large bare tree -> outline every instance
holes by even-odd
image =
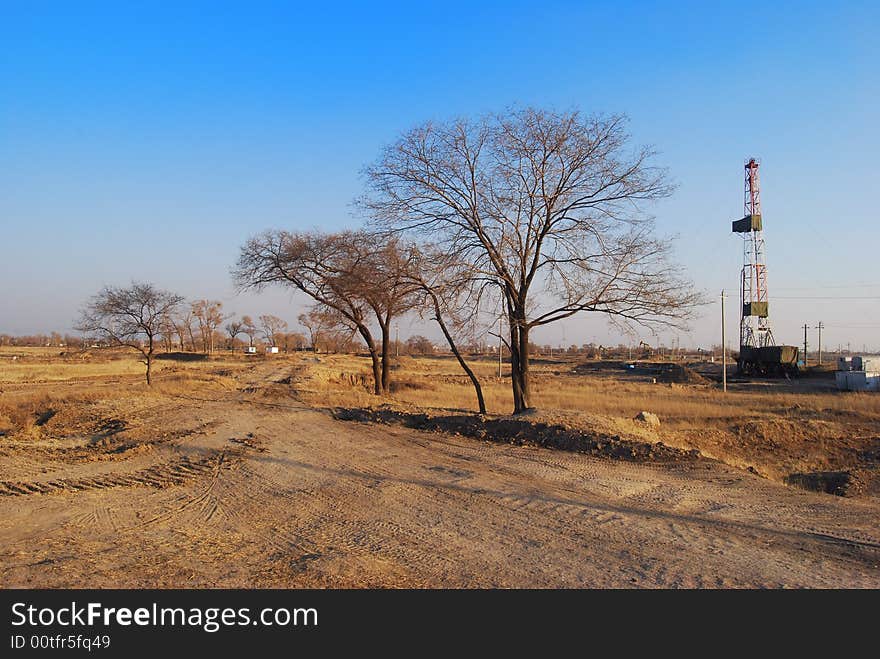
[[[361,202],[379,225],[390,230],[421,232],[437,243],[458,262],[470,263],[476,276],[497,289],[510,330],[506,340],[511,356],[514,409],[518,413],[532,406],[529,373],[529,334],[532,329],[584,312],[601,312],[621,322],[648,325],[681,325],[700,299],[669,260],[669,241],[654,237],[652,219],[645,211],[645,204],[672,194],[666,172],[650,164],[654,152],[648,147],[630,148],[623,116],[585,116],[577,112],[554,112],[528,108],[472,120],[425,124],[401,136],[366,172],[372,190]]]
[[[333,234],[269,231],[252,238],[242,247],[233,275],[240,288],[260,288],[273,283],[292,286],[309,296],[320,306],[335,313],[362,337],[371,357],[375,393],[379,395],[388,391],[390,364],[389,356],[391,320],[410,308],[413,289],[403,276],[407,254],[399,249],[396,239],[359,232],[344,232]],[[377,342],[373,332],[376,324],[382,338]]]
[[[158,289],[153,284],[134,282],[128,288],[106,287],[90,300],[82,310],[76,327],[79,331],[106,341],[112,346],[126,346],[139,351],[146,368],[146,383],[152,385],[151,372],[156,345],[165,324],[176,308],[183,300],[182,296]]]

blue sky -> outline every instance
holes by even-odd
[[[677,257],[700,288],[715,296],[724,287],[736,295],[742,248],[728,222],[742,214],[742,160],[760,156],[772,316],[777,340],[799,343],[804,323],[826,322],[825,345],[880,346],[880,224],[876,207],[880,104],[880,6],[876,2],[826,3],[553,2],[535,3],[325,3],[9,2],[0,0],[0,274],[0,332],[20,333],[69,329],[83,300],[106,284],[146,279],[191,297],[217,298],[239,314],[275,313],[293,322],[304,301],[283,291],[236,296],[228,274],[240,244],[251,234],[268,227],[336,229],[352,225],[351,200],[363,189],[359,171],[401,132],[423,121],[490,112],[515,104],[629,114],[634,142],[654,144],[679,187],[674,197],[654,207],[660,232],[677,235]],[[551,342],[618,342],[601,318],[583,317],[543,331],[536,339]],[[718,340],[717,304],[680,339],[682,344],[707,345]],[[735,311],[729,312],[728,328],[735,335]],[[421,330],[405,322],[401,334]]]

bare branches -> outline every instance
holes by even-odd
[[[310,297],[322,308],[333,312],[361,335],[372,357],[376,394],[387,392],[389,384],[389,333],[392,318],[404,312],[411,306],[413,289],[403,276],[407,269],[408,254],[401,249],[397,238],[363,232],[344,232],[336,234],[294,233],[283,231],[270,231],[250,239],[242,248],[233,275],[240,288],[261,288],[268,285],[277,284],[294,287]],[[377,346],[371,327],[378,324],[382,342]]]
[[[261,330],[270,346],[277,346],[279,341],[288,327],[287,322],[276,316],[269,314],[259,316]]]
[[[524,109],[469,122],[429,123],[405,134],[365,171],[372,191],[359,202],[377,225],[391,232],[409,232],[428,237],[453,263],[468,264],[468,282],[496,283],[503,297],[510,325],[516,411],[528,406],[528,333],[530,329],[585,311],[602,312],[619,321],[650,326],[683,324],[701,299],[668,261],[669,243],[652,237],[652,222],[644,206],[673,192],[666,171],[650,164],[655,152],[647,147],[629,149],[624,116],[584,116],[577,112],[557,113],[536,109]]]
[[[133,348],[141,353],[146,369],[146,383],[151,385],[151,370],[156,340],[168,326],[168,319],[172,317],[176,308],[183,300],[182,296],[155,288],[152,284],[133,282],[129,288],[106,287],[91,299],[83,309],[76,327],[79,331],[102,339],[114,346],[125,346]]]
[[[223,313],[221,301],[198,300],[191,304],[192,315],[197,321],[202,342],[203,351],[207,354],[212,354],[214,351],[214,337],[217,330],[220,326],[229,316]]]

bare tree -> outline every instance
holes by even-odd
[[[222,310],[222,302],[219,301],[199,300],[192,303],[191,307],[193,316],[196,320],[199,328],[203,350],[207,354],[212,354],[214,351],[214,337],[217,329],[227,317]]]
[[[176,329],[172,313],[168,313],[161,318],[159,327],[160,331],[161,339],[165,352],[169,353],[173,351],[174,343],[174,337],[176,333]]]
[[[454,337],[455,332],[471,327],[476,320],[476,314],[470,313],[468,307],[471,301],[478,297],[478,291],[474,291],[474,278],[471,268],[466,264],[457,263],[448,255],[429,245],[420,250],[411,247],[413,257],[406,275],[421,297],[416,307],[423,316],[426,312],[438,324],[453,354],[473,385],[477,399],[480,414],[486,414],[485,401],[480,382],[477,376],[465,359]]]
[[[225,330],[229,338],[229,343],[230,351],[234,352],[236,337],[240,334],[242,334],[244,325],[243,321],[238,321],[232,320],[225,325]]]
[[[288,327],[288,323],[279,317],[268,314],[259,316],[260,327],[264,335],[271,346],[277,346],[279,340]]]
[[[414,355],[427,355],[432,354],[436,351],[433,342],[425,336],[419,335],[415,335],[408,338],[404,344],[407,354]]]
[[[270,231],[250,239],[242,248],[233,276],[241,288],[259,288],[271,284],[290,285],[305,293],[322,307],[334,312],[363,338],[371,358],[375,392],[378,396],[388,391],[390,365],[389,361],[390,327],[392,318],[407,310],[412,290],[402,276],[404,255],[399,251],[396,239],[385,240],[380,236],[357,232],[330,234]],[[371,326],[373,322],[379,325],[382,343],[377,344]]]
[[[300,351],[306,348],[308,341],[305,335],[299,332],[285,332],[278,335],[279,340],[282,344],[284,352],[288,352],[289,350]]]
[[[192,311],[191,306],[187,305],[179,314],[170,316],[170,319],[173,324],[175,332],[179,338],[181,351],[186,351],[187,339],[189,340],[190,350],[195,351],[195,338],[193,328],[195,321]]]
[[[76,329],[107,342],[112,346],[126,346],[136,349],[142,356],[142,362],[146,367],[146,383],[151,386],[151,371],[157,340],[162,331],[162,324],[184,299],[179,295],[158,289],[151,284],[135,282],[128,288],[106,287],[90,300],[83,309]]]
[[[531,407],[529,372],[529,331],[587,310],[603,313],[623,324],[681,326],[702,299],[669,261],[669,241],[653,237],[653,219],[645,213],[645,204],[672,194],[666,172],[651,165],[652,150],[646,147],[630,150],[623,117],[586,117],[577,112],[559,113],[527,108],[474,121],[426,124],[401,136],[366,173],[372,189],[361,204],[384,229],[425,233],[457,262],[471,264],[475,277],[496,291],[508,322],[507,346],[510,351],[515,413]]]
[[[348,349],[356,332],[345,320],[340,314],[325,308],[318,307],[298,316],[298,323],[308,331],[308,344],[313,352],[320,352],[322,348],[326,352],[342,352]]]
[[[313,352],[319,352],[319,339],[324,328],[320,312],[315,309],[307,313],[302,313],[298,316],[297,320],[300,325],[305,328],[308,334],[309,344]]]
[[[247,315],[242,317],[242,325],[241,332],[248,336],[249,342],[249,346],[253,348],[255,338],[259,332],[259,328],[256,325],[251,317]]]

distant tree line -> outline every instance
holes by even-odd
[[[82,349],[84,338],[78,335],[65,334],[63,335],[57,332],[52,332],[47,334],[43,334],[39,333],[26,335],[14,335],[6,333],[0,334],[0,346],[44,347],[55,347],[75,349]]]

